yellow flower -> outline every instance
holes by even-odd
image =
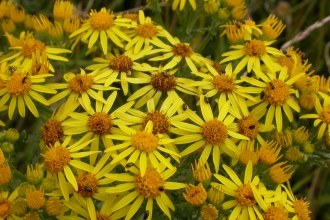
[[[175,67],[179,64],[182,59],[184,59],[191,71],[198,72],[197,68],[195,64],[195,63],[200,64],[207,63],[212,64],[211,61],[210,61],[199,54],[194,52],[191,46],[190,47],[188,43],[181,43],[179,39],[175,37],[174,39],[165,29],[164,32],[165,36],[171,45],[167,45],[163,43],[154,43],[161,49],[156,49],[152,50],[148,53],[146,54],[154,54],[160,52],[164,52],[165,54],[151,58],[150,57],[149,61],[157,61],[171,59],[163,68],[163,70],[166,70],[171,69]]]
[[[33,102],[30,97],[31,97],[42,104],[48,106],[50,103],[41,95],[37,92],[56,94],[56,90],[49,88],[47,84],[43,85],[39,85],[36,83],[43,83],[46,77],[54,76],[50,74],[33,75],[35,76],[28,75],[20,71],[16,71],[11,75],[10,75],[6,81],[6,86],[0,90],[0,95],[2,96],[0,100],[0,106],[4,106],[10,98],[10,101],[8,111],[8,116],[11,121],[17,104],[18,106],[18,111],[21,117],[25,118],[25,104],[31,112],[35,117],[39,117],[39,114],[38,110]]]
[[[294,172],[295,171],[293,171],[289,173],[288,171],[292,169],[293,166],[291,165],[286,165],[287,162],[281,162],[274,165],[269,169],[268,173],[271,180],[276,184],[280,184],[285,182],[289,180]]]
[[[78,186],[77,181],[72,170],[72,166],[73,167],[90,172],[94,169],[94,167],[84,162],[80,161],[80,158],[88,156],[99,152],[97,151],[91,151],[81,152],[81,150],[91,143],[93,139],[89,141],[83,143],[79,141],[69,146],[71,140],[71,136],[67,136],[63,143],[57,142],[53,145],[48,146],[47,152],[41,155],[44,159],[44,166],[47,172],[48,173],[53,174],[57,177],[62,194],[65,200],[68,201],[69,199],[69,189],[66,180],[66,178],[77,192]]]
[[[220,64],[230,61],[240,59],[238,58],[244,57],[237,65],[234,71],[235,74],[237,74],[247,65],[247,71],[250,72],[254,69],[260,70],[260,61],[263,61],[268,68],[274,73],[274,66],[276,66],[276,62],[274,61],[272,56],[281,56],[282,54],[278,49],[268,46],[275,41],[263,41],[256,39],[252,39],[251,41],[247,41],[244,45],[234,45],[230,47],[236,50],[223,53],[222,56],[227,57],[221,60]]]
[[[200,215],[202,219],[203,220],[214,220],[218,219],[218,215],[219,211],[214,206],[210,204],[206,204],[208,205],[203,206],[201,209]]]
[[[261,35],[262,35],[262,30],[257,26],[261,26],[260,25],[256,25],[254,21],[249,18],[249,19],[238,21],[230,21],[219,27],[225,27],[225,30],[221,33],[220,37],[226,34],[226,35],[228,39],[231,43],[236,44],[241,40],[249,41],[252,39],[252,35],[257,37]]]
[[[286,26],[274,15],[269,15],[269,16],[266,21],[261,24],[262,25],[262,29],[263,35],[264,36],[269,40],[275,40],[282,32]]]
[[[229,219],[236,219],[240,214],[242,219],[258,219],[255,217],[261,215],[260,211],[258,210],[258,206],[262,206],[267,207],[261,195],[263,194],[262,189],[258,188],[259,182],[260,181],[258,176],[255,176],[252,180],[253,170],[253,166],[251,161],[247,164],[244,176],[244,182],[242,183],[240,179],[235,172],[235,171],[226,165],[222,165],[224,169],[230,178],[217,174],[213,174],[223,185],[222,187],[225,194],[230,196],[234,198],[222,204],[222,208],[226,210],[235,207],[231,212]]]
[[[294,109],[295,111],[300,112],[300,107],[295,101],[291,99],[290,94],[295,93],[295,89],[292,89],[292,84],[300,78],[305,73],[301,73],[292,78],[289,78],[287,72],[287,67],[283,67],[279,73],[278,77],[274,74],[264,74],[261,70],[254,68],[255,73],[261,80],[250,78],[244,76],[243,75],[241,79],[259,88],[246,89],[252,93],[256,93],[261,94],[259,97],[260,103],[253,111],[261,113],[263,110],[269,106],[266,117],[265,124],[266,129],[269,129],[272,123],[275,115],[276,124],[277,131],[282,131],[283,124],[282,109],[291,123],[293,120],[293,115],[290,107]]]
[[[83,34],[80,41],[86,41],[89,37],[88,48],[92,48],[100,36],[100,42],[104,55],[106,55],[108,50],[108,38],[110,38],[113,43],[120,47],[125,47],[121,42],[123,40],[128,41],[132,40],[118,28],[121,27],[130,27],[129,19],[121,18],[116,18],[110,10],[103,7],[99,12],[92,9],[89,14],[89,18],[84,23],[81,28],[72,33],[69,37],[70,38],[74,37],[78,35]]]
[[[105,104],[98,100],[96,100],[96,104],[95,110],[90,106],[85,106],[85,105],[80,97],[78,100],[86,112],[78,113],[71,113],[69,118],[62,122],[63,130],[64,135],[80,135],[85,134],[81,139],[82,142],[88,141],[93,139],[90,150],[95,151],[99,150],[99,143],[101,139],[106,149],[114,145],[111,140],[105,137],[111,133],[113,126],[122,123],[124,123],[119,120],[115,120],[114,114],[117,112],[125,113],[135,102],[129,102],[110,112],[111,108],[112,108],[117,96],[117,92],[115,90],[108,98]],[[97,155],[90,155],[90,164],[94,165]],[[98,96],[103,96],[102,90],[98,92]]]
[[[202,183],[200,183],[196,186],[195,186],[191,184],[187,184],[185,190],[186,188],[186,193],[187,194],[183,193],[183,196],[188,203],[194,206],[201,206],[205,202],[207,198],[207,194],[205,189],[204,188]]]
[[[179,5],[179,10],[182,11],[185,6],[185,4],[187,0],[174,0],[172,4],[172,10],[176,10],[178,7]],[[193,10],[196,10],[196,1],[194,0],[189,0],[189,2]]]
[[[66,102],[66,106],[71,105],[78,101],[78,98],[81,97],[82,98],[82,102],[87,109],[91,109],[91,104],[90,97],[101,102],[106,103],[106,101],[102,95],[98,94],[95,90],[99,91],[116,90],[116,88],[112,87],[106,87],[99,84],[103,84],[106,80],[103,75],[98,75],[98,69],[90,73],[86,74],[85,70],[80,69],[81,73],[79,74],[75,74],[71,72],[63,75],[63,77],[67,83],[52,83],[47,85],[50,87],[56,89],[65,89],[65,90],[57,94],[48,100],[50,104],[54,103],[64,98],[69,95],[68,99]]]
[[[94,58],[93,61],[98,63],[86,67],[86,70],[99,70],[99,77],[105,77],[107,78],[104,84],[106,87],[110,85],[117,80],[118,75],[120,74],[120,79],[122,90],[126,96],[128,92],[128,82],[134,82],[134,79],[130,80],[129,76],[131,76],[133,71],[153,71],[159,69],[148,65],[141,65],[135,61],[145,56],[146,52],[151,50],[151,45],[149,47],[142,51],[141,50],[139,54],[133,55],[133,49],[131,49],[122,54],[117,53],[113,54],[107,54],[105,59],[98,57]]]
[[[316,119],[314,122],[314,127],[318,126],[321,123],[317,136],[317,139],[320,140],[326,132],[326,135],[330,135],[330,97],[326,97],[328,98],[324,98],[323,103],[323,107],[322,107],[320,102],[319,99],[316,100],[315,107],[317,114],[306,114],[299,117],[302,119],[306,119],[310,118],[312,119]]]
[[[11,211],[14,199],[16,199],[18,195],[18,189],[20,188],[16,188],[10,195],[8,191],[1,191],[0,194],[0,204],[1,210],[0,215],[0,219],[5,219],[10,220],[21,219],[18,217],[12,212]]]
[[[249,140],[249,138],[241,134],[237,133],[238,129],[237,124],[232,122],[236,119],[229,113],[230,103],[228,100],[223,106],[218,105],[218,109],[221,109],[217,117],[213,117],[213,112],[209,104],[205,100],[204,95],[200,95],[200,103],[202,115],[204,119],[200,118],[196,113],[189,109],[185,110],[184,113],[195,124],[183,122],[171,122],[175,126],[182,131],[177,134],[184,135],[175,139],[175,144],[184,144],[193,143],[180,153],[181,156],[185,156],[201,148],[204,150],[200,157],[205,163],[211,154],[215,168],[217,174],[219,170],[220,162],[220,153],[223,151],[232,158],[237,159],[239,155],[239,152],[237,147],[229,137],[233,137],[233,138]]]
[[[180,100],[181,98],[175,90],[177,90],[186,94],[197,95],[197,89],[187,87],[188,85],[193,83],[194,81],[190,79],[178,77],[175,76],[177,69],[173,69],[169,71],[163,71],[163,67],[161,65],[158,70],[150,73],[152,75],[148,75],[141,72],[137,72],[133,73],[133,78],[127,78],[128,82],[136,84],[148,83],[149,84],[139,89],[128,98],[127,101],[131,101],[140,98],[133,107],[137,109],[146,104],[148,100],[153,99],[156,106],[157,105],[163,93],[167,93],[167,97],[169,97],[174,101]],[[151,69],[148,64],[143,64],[144,67]]]
[[[173,212],[175,209],[175,207],[168,196],[165,190],[175,190],[180,189],[185,187],[185,184],[181,183],[173,182],[169,182],[166,180],[176,173],[176,167],[172,170],[165,170],[166,167],[161,164],[160,171],[157,171],[155,168],[147,167],[145,175],[142,177],[140,171],[136,170],[137,171],[131,170],[135,175],[134,177],[127,173],[119,174],[105,174],[106,177],[117,181],[126,182],[116,186],[107,188],[107,193],[111,194],[115,194],[124,192],[128,192],[132,189],[135,189],[119,201],[112,207],[112,211],[114,212],[128,205],[133,201],[134,201],[126,215],[125,220],[130,220],[138,210],[141,206],[145,199],[147,200],[146,206],[146,210],[149,214],[146,220],[151,220],[153,212],[153,204],[155,199],[157,204],[162,211],[170,220],[171,218],[169,207]]]
[[[11,20],[12,20],[16,23],[23,23],[25,19],[25,10],[22,6],[18,5],[13,5],[13,7],[10,7]]]
[[[54,18],[57,20],[64,21],[65,19],[66,18],[71,17],[72,13],[73,5],[70,1],[60,0],[56,0],[54,4],[53,13]]]

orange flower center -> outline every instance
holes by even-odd
[[[330,124],[330,109],[324,109],[320,114],[320,118],[324,123],[329,124]]]
[[[131,138],[131,142],[132,146],[133,146],[141,151],[150,152],[154,151],[158,146],[158,141],[159,139],[152,134],[148,133],[144,131],[137,131],[135,135],[134,133]]]
[[[90,89],[94,82],[94,80],[92,76],[77,74],[74,78],[69,81],[68,84],[69,89],[75,93],[77,93],[81,94],[85,92],[89,89]]]
[[[4,186],[9,183],[12,178],[12,175],[11,170],[9,165],[5,162],[5,163],[0,164],[0,174],[1,172],[0,179],[0,186]]]
[[[98,181],[95,176],[94,174],[89,173],[85,173],[80,175],[76,178],[78,186],[78,194],[79,194],[83,197],[90,197],[94,195],[98,190]]]
[[[110,10],[97,12],[96,10],[92,10],[90,14],[90,24],[93,29],[99,31],[101,31],[109,29],[114,26],[114,17],[111,13],[110,15]]]
[[[119,72],[129,72],[132,66],[133,66],[133,62],[132,59],[124,55],[118,55],[110,61],[109,66],[112,69]]]
[[[220,121],[218,119],[214,119],[204,123],[201,128],[201,134],[208,143],[212,145],[216,145],[222,143],[224,143],[228,136],[228,132],[225,124],[224,124]]]
[[[152,199],[156,198],[160,196],[161,192],[165,190],[165,186],[164,185],[165,181],[157,171],[153,168],[147,167],[145,175],[141,177],[140,173],[138,174],[134,177],[135,189],[138,192],[139,196],[143,197],[146,199]],[[162,191],[159,189],[162,188]]]
[[[42,207],[43,207],[45,203],[44,192],[42,188],[41,188],[38,190],[36,190],[34,186],[26,190],[26,201],[28,205],[29,208],[34,210],[38,210]]]
[[[284,208],[280,207],[276,207],[272,205],[267,210],[263,215],[264,220],[275,220],[273,219],[280,220],[290,220],[289,216],[288,218],[288,213]]]
[[[265,44],[262,41],[254,39],[249,42],[246,42],[244,46],[244,51],[246,55],[253,57],[258,57],[263,55],[267,53]]]
[[[290,97],[290,89],[289,85],[285,84],[282,80],[276,79],[274,79],[268,83],[264,92],[264,99],[272,105],[278,106],[282,106],[287,103],[287,101]]]
[[[32,57],[32,53],[36,53],[36,51],[40,51],[41,54],[45,49],[46,51],[46,45],[40,41],[36,40],[32,37],[29,37],[28,39],[27,37],[22,48],[21,53],[26,57],[30,58]]]
[[[141,36],[145,38],[151,38],[157,34],[158,32],[157,27],[155,25],[151,24],[141,24],[143,25],[138,25],[137,29],[136,27],[135,30],[136,34],[139,36]]]
[[[298,219],[306,220],[310,220],[311,219],[309,215],[312,212],[309,209],[309,204],[310,203],[306,202],[306,198],[302,198],[302,199],[294,201],[293,208],[294,206],[295,214],[297,215]]]
[[[254,197],[252,189],[249,184],[242,184],[244,185],[240,186],[236,193],[236,200],[239,206],[244,207],[249,207],[254,205],[257,203]]]
[[[176,78],[172,75],[165,72],[163,73],[153,74],[151,77],[151,79],[150,84],[157,90],[163,92],[171,91],[175,89],[176,87]]]
[[[248,117],[244,117],[238,121],[238,125],[240,133],[244,135],[252,140],[256,138],[259,132],[259,124],[257,120],[256,120],[251,116],[246,116]]]
[[[63,137],[64,133],[63,132],[63,128],[61,124],[61,122],[56,119],[48,119],[46,123],[42,126],[41,127],[41,134],[42,138],[45,143],[45,145],[54,145],[56,141],[61,141]]]
[[[191,47],[186,45],[182,43],[179,43],[173,46],[173,53],[177,56],[186,57],[190,57],[193,53],[193,51]]]
[[[11,209],[12,203],[8,200],[0,196],[0,216],[1,218],[5,218],[9,216],[11,213]]]
[[[161,111],[155,111],[151,113],[146,114],[148,115],[144,117],[142,121],[142,128],[143,130],[150,119],[153,123],[153,134],[164,134],[169,131],[170,127],[170,122],[168,121],[168,117],[160,112]]]
[[[235,82],[233,78],[225,75],[220,75],[218,76],[214,76],[212,82],[216,88],[220,93],[231,93],[235,91],[236,91],[236,87]]]
[[[44,157],[44,165],[46,170],[54,174],[56,174],[61,171],[63,171],[64,167],[69,163],[71,159],[71,155],[67,148],[66,148],[62,146],[57,146],[59,147],[48,147],[48,149],[46,153],[40,155]]]
[[[280,56],[277,58],[277,62],[282,66],[284,66],[288,67],[288,73],[291,73],[292,67],[293,69],[294,61],[291,57],[284,56]]]
[[[112,127],[113,124],[111,119],[109,115],[105,113],[101,112],[97,112],[90,116],[87,124],[87,125],[90,131],[91,131],[94,133],[102,135],[110,133],[110,131]]]
[[[26,74],[20,73],[15,73],[12,75],[12,79],[7,83],[8,91],[9,95],[16,97],[25,95],[30,91],[32,82],[31,81],[30,77],[26,76]]]

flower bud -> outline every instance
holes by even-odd
[[[14,144],[19,138],[20,136],[19,132],[15,129],[13,128],[11,128],[7,130],[4,137],[6,141],[7,141]]]
[[[9,153],[13,152],[14,150],[14,145],[11,143],[7,142],[4,142],[1,144],[1,148],[3,152],[8,154]]]

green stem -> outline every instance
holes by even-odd
[[[163,27],[164,27],[164,26],[161,14],[162,11],[158,4],[158,1],[156,0],[151,0],[151,3],[153,7],[153,11],[155,12],[156,16],[156,22]]]
[[[197,53],[201,53],[205,47],[211,39],[214,34],[214,32],[219,25],[218,21],[212,20],[211,26],[206,37],[203,41],[202,43],[196,51]]]
[[[25,176],[18,171],[19,170],[14,169],[13,172],[13,174],[23,181],[26,182],[24,181],[28,181],[27,180],[26,176]]]

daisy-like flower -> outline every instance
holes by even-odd
[[[66,206],[71,210],[75,212],[79,215],[74,217],[75,220],[83,220],[87,219],[94,220],[102,220],[100,219],[107,220],[115,220],[123,218],[127,213],[130,210],[131,206],[127,206],[115,212],[110,208],[112,207],[118,203],[122,198],[122,196],[112,195],[109,196],[108,195],[102,204],[102,205],[99,211],[96,211],[95,208],[96,208],[93,202],[93,201],[87,203],[83,200],[75,198],[74,200],[69,201],[65,201],[63,202],[65,206]],[[57,216],[57,219],[64,220],[72,220],[73,216]],[[90,212],[89,206],[94,206],[94,212]]]
[[[50,104],[54,103],[64,98],[69,95],[68,99],[66,102],[67,106],[71,105],[77,101],[80,96],[85,107],[91,108],[91,104],[90,97],[101,102],[106,103],[106,100],[102,96],[98,94],[95,90],[100,91],[114,90],[117,88],[111,87],[106,87],[99,84],[104,84],[105,80],[106,80],[103,75],[98,75],[98,69],[90,73],[86,74],[85,70],[81,69],[81,74],[68,73],[64,74],[64,80],[68,83],[54,83],[48,84],[50,88],[59,89],[65,89],[65,90],[57,94],[48,100]]]
[[[272,123],[275,115],[276,125],[277,131],[282,131],[283,124],[282,109],[291,123],[293,120],[293,115],[291,109],[292,107],[295,111],[300,112],[300,108],[298,104],[292,99],[289,95],[296,92],[296,90],[292,88],[292,84],[298,80],[305,73],[301,73],[297,75],[292,78],[288,78],[287,67],[283,67],[279,73],[278,77],[274,74],[264,74],[261,70],[254,68],[255,73],[261,80],[256,79],[243,76],[240,78],[252,85],[259,87],[257,88],[246,88],[245,91],[250,93],[254,93],[261,94],[259,97],[261,102],[252,112],[258,112],[262,113],[263,109],[267,108],[269,106],[266,117],[265,126],[266,129],[270,129]]]
[[[100,37],[100,43],[104,54],[106,55],[108,50],[108,38],[110,38],[113,43],[120,47],[124,47],[120,39],[127,41],[132,40],[125,34],[120,30],[120,27],[130,27],[130,19],[120,18],[116,18],[110,10],[103,7],[99,12],[92,9],[89,14],[89,18],[85,21],[81,28],[72,33],[69,37],[71,38],[76,36],[82,34],[81,40],[84,42],[89,38],[88,44],[88,48],[92,48],[96,42]]]
[[[174,151],[161,146],[162,145],[170,144],[174,142],[174,140],[169,138],[164,138],[164,135],[159,134],[155,135],[153,133],[153,122],[149,121],[146,125],[144,130],[135,130],[124,125],[117,124],[121,131],[125,133],[125,135],[116,134],[112,135],[108,135],[105,137],[117,140],[124,140],[124,142],[120,144],[116,145],[105,150],[105,152],[113,152],[117,150],[121,151],[111,162],[110,164],[115,164],[125,158],[129,156],[128,163],[136,163],[139,158],[139,165],[142,178],[147,173],[147,166],[149,162],[158,170],[160,170],[159,162],[172,170],[175,168],[173,166],[159,151],[169,154],[170,156],[174,155],[175,156],[180,157],[180,155]]]
[[[309,214],[312,212],[309,209],[309,202],[306,201],[306,198],[297,199],[294,195],[291,189],[289,182],[286,183],[288,183],[288,187],[284,186],[286,185],[281,184],[281,186],[284,190],[282,193],[282,202],[287,211],[294,214],[294,215],[291,220],[310,220],[311,218]]]
[[[254,69],[260,70],[260,61],[263,61],[268,68],[274,73],[274,66],[278,65],[273,59],[274,56],[280,56],[284,55],[277,49],[272,47],[268,47],[275,41],[262,41],[258,39],[253,39],[244,43],[244,45],[234,45],[229,48],[235,49],[232,51],[226,52],[221,55],[225,57],[219,64],[239,59],[242,57],[245,57],[236,65],[234,72],[236,74],[240,72],[247,65],[247,71],[250,72]]]
[[[92,139],[91,147],[90,151],[98,151],[100,142],[101,139],[106,149],[114,145],[111,140],[105,137],[110,134],[113,126],[123,122],[119,120],[115,120],[114,114],[117,112],[121,112],[123,113],[130,109],[134,102],[129,102],[125,104],[114,110],[110,113],[112,107],[115,101],[117,96],[117,92],[115,90],[108,98],[105,104],[98,100],[96,100],[96,106],[95,110],[90,106],[85,105],[81,98],[78,99],[81,105],[85,110],[87,112],[77,113],[71,113],[69,118],[66,121],[62,122],[63,130],[64,135],[78,135],[85,134],[81,139],[82,142],[88,141]],[[94,165],[97,155],[90,155],[90,164]],[[101,98],[103,95],[102,90],[97,93]]]
[[[54,75],[50,74],[46,74],[36,75],[32,76],[27,74],[20,71],[16,71],[6,79],[6,86],[0,89],[0,96],[2,96],[0,100],[0,106],[4,106],[10,98],[10,101],[8,111],[8,116],[11,121],[17,104],[18,106],[18,111],[21,117],[25,118],[25,106],[29,107],[28,108],[35,117],[39,117],[39,113],[35,105],[31,99],[31,97],[42,104],[48,106],[50,103],[41,95],[38,92],[54,94],[56,93],[56,90],[50,88],[46,85],[39,85],[36,83],[43,83],[46,77],[50,77]]]
[[[149,213],[147,220],[151,220],[153,213],[153,204],[155,199],[158,206],[169,219],[171,219],[169,208],[174,211],[175,207],[167,195],[166,190],[175,190],[180,189],[185,187],[185,184],[181,183],[167,181],[171,176],[175,174],[176,168],[172,170],[165,170],[166,167],[161,165],[161,169],[162,170],[158,171],[154,168],[148,166],[145,175],[142,176],[139,171],[134,171],[134,176],[127,173],[119,174],[104,174],[107,178],[116,180],[117,181],[125,182],[114,187],[110,187],[106,190],[109,194],[113,194],[125,192],[128,192],[133,189],[135,190],[131,192],[123,198],[115,205],[111,208],[113,212],[119,210],[134,201],[130,209],[127,213],[125,220],[133,219],[134,214],[138,211],[145,199],[147,200],[146,209]]]
[[[263,37],[267,38],[269,40],[274,40],[282,33],[286,26],[287,25],[284,25],[282,21],[278,19],[275,15],[269,15],[269,16],[266,21],[261,24],[262,28]]]
[[[66,180],[66,178],[77,192],[78,188],[78,184],[75,176],[72,170],[71,166],[89,172],[93,171],[94,167],[93,166],[83,162],[79,159],[99,152],[97,151],[92,151],[82,152],[81,150],[91,143],[93,139],[89,141],[85,142],[79,141],[69,146],[71,140],[71,136],[67,136],[63,142],[64,143],[57,142],[53,145],[47,146],[47,152],[41,155],[44,159],[44,166],[47,172],[56,176],[57,176],[62,194],[66,201],[70,200],[69,199],[69,189]]]
[[[163,71],[163,67],[160,65],[159,70],[151,72],[151,76],[141,72],[137,72],[133,73],[133,78],[127,78],[127,81],[131,83],[138,84],[148,83],[149,84],[139,89],[128,98],[127,101],[131,101],[141,97],[139,101],[137,101],[134,107],[137,109],[146,104],[148,100],[153,99],[156,106],[157,105],[163,93],[167,93],[167,96],[170,97],[173,101],[181,99],[179,95],[177,94],[176,89],[186,94],[195,95],[195,97],[198,93],[198,89],[186,87],[187,85],[192,84],[194,81],[190,79],[177,77],[175,75],[177,69],[173,69],[169,71]],[[149,64],[144,64],[142,65],[148,68]]]
[[[12,207],[13,201],[17,198],[18,194],[19,187],[17,187],[10,195],[8,191],[1,191],[0,194],[0,208],[1,206],[0,219],[2,220],[6,219],[9,220],[13,220],[20,219],[19,217],[15,215],[12,211]]]
[[[258,209],[258,205],[266,207],[265,203],[261,196],[262,194],[261,190],[257,187],[260,181],[258,176],[256,176],[252,179],[253,170],[253,166],[251,160],[247,165],[244,175],[244,179],[243,184],[240,179],[235,172],[235,171],[226,165],[223,165],[224,170],[225,170],[229,177],[230,178],[217,174],[213,175],[223,184],[222,189],[226,195],[234,197],[233,199],[223,203],[222,208],[226,210],[235,207],[231,212],[228,220],[235,220],[239,216],[243,219],[257,219],[257,215],[260,219],[261,214]]]
[[[321,123],[317,136],[317,139],[320,140],[326,132],[327,137],[328,136],[330,136],[330,97],[326,97],[328,98],[324,98],[323,103],[323,107],[321,104],[319,99],[316,99],[315,108],[317,114],[307,114],[300,116],[300,119],[305,118],[305,119],[312,118],[310,119],[315,119],[314,123],[314,127],[318,126]]]
[[[185,6],[187,0],[174,0],[172,4],[172,10],[176,10],[179,6],[179,10],[182,11]],[[189,2],[193,10],[196,10],[197,6],[196,5],[196,1],[194,0],[189,0]]]
[[[171,69],[177,66],[180,62],[180,61],[184,59],[191,71],[198,72],[197,68],[194,62],[198,64],[206,63],[213,64],[209,60],[205,58],[201,55],[197,53],[195,53],[188,43],[181,43],[179,39],[175,37],[173,38],[168,32],[164,30],[164,32],[165,36],[171,45],[167,45],[163,43],[153,43],[159,47],[161,48],[159,49],[155,49],[146,54],[154,54],[160,52],[166,53],[162,55],[154,57],[149,59],[149,61],[157,61],[171,59],[163,68],[163,70],[166,70]]]
[[[145,17],[144,11],[140,10],[139,9],[138,17],[138,21],[136,22],[132,22],[132,25],[134,29],[130,29],[124,32],[132,39],[125,47],[125,50],[129,50],[130,48],[134,47],[133,53],[136,54],[140,52],[143,45],[145,49],[147,47],[151,44],[149,43],[153,43],[157,44],[157,42],[164,43],[158,38],[160,37],[164,37],[164,33],[163,32],[164,28],[163,27],[159,25],[155,25],[152,21],[150,17]]]
[[[211,154],[215,168],[217,174],[219,170],[220,162],[220,151],[224,152],[235,160],[240,155],[237,147],[228,136],[235,138],[249,140],[249,138],[241,134],[237,133],[238,129],[237,124],[233,122],[235,118],[230,114],[228,115],[230,107],[230,102],[228,101],[222,106],[217,106],[221,110],[216,118],[213,116],[213,112],[209,104],[205,102],[205,95],[200,95],[200,103],[202,115],[204,119],[200,118],[196,113],[189,109],[185,110],[184,114],[186,114],[189,119],[194,122],[194,124],[185,122],[172,122],[172,124],[183,132],[179,133],[184,135],[175,139],[175,144],[184,144],[193,143],[180,153],[181,156],[185,156],[203,147],[203,151],[199,158],[205,163]]]
[[[29,33],[22,32],[19,39],[14,37],[14,36],[7,33],[5,35],[7,38],[11,47],[10,49],[19,50],[19,52],[0,61],[2,62],[0,63],[15,59],[14,63],[21,63],[25,61],[26,60],[28,61],[32,59],[32,55],[38,51],[41,54],[45,51],[48,59],[54,60],[63,61],[67,62],[69,60],[66,58],[58,55],[56,54],[67,53],[71,53],[71,50],[59,48],[51,47],[49,47],[42,42],[38,40],[36,40],[32,33],[27,32]],[[54,72],[54,68],[50,63],[49,65],[49,69],[53,72]]]
[[[123,92],[126,96],[128,92],[128,81],[129,77],[132,73],[133,70],[138,71],[153,71],[158,69],[158,68],[140,64],[135,61],[145,56],[145,53],[151,49],[151,46],[142,51],[138,54],[134,55],[132,49],[127,51],[123,54],[116,53],[111,55],[111,53],[107,54],[105,59],[98,57],[93,59],[94,62],[97,62],[97,64],[93,64],[85,68],[88,70],[100,70],[99,75],[107,78],[104,85],[106,87],[112,84],[117,78],[120,73],[120,80]]]
[[[184,86],[199,86],[203,89],[209,91],[204,95],[207,97],[212,97],[219,94],[219,100],[220,106],[223,106],[229,98],[231,103],[236,102],[237,97],[244,97],[255,102],[257,100],[252,96],[243,91],[246,87],[241,86],[237,85],[243,81],[236,79],[236,74],[233,73],[232,68],[232,64],[230,63],[225,67],[224,73],[220,73],[213,68],[213,67],[208,64],[205,65],[211,74],[206,74],[199,72],[191,72],[194,74],[203,78],[203,80],[192,83]]]
[[[170,139],[168,134],[178,129],[172,127],[173,122],[179,122],[187,119],[187,115],[183,114],[176,115],[175,113],[180,110],[180,107],[183,103],[181,99],[173,101],[171,97],[167,97],[164,101],[158,111],[156,108],[153,99],[150,99],[147,103],[147,112],[142,112],[135,109],[131,109],[127,111],[130,114],[125,114],[118,112],[116,112],[115,116],[122,120],[123,120],[133,125],[139,126],[135,129],[144,130],[148,122],[151,121],[153,122],[153,126],[152,133],[155,135],[159,134],[164,135],[164,138]],[[164,145],[168,149],[177,153],[179,152],[174,143],[168,143]],[[172,153],[172,157],[179,163],[179,157]]]

